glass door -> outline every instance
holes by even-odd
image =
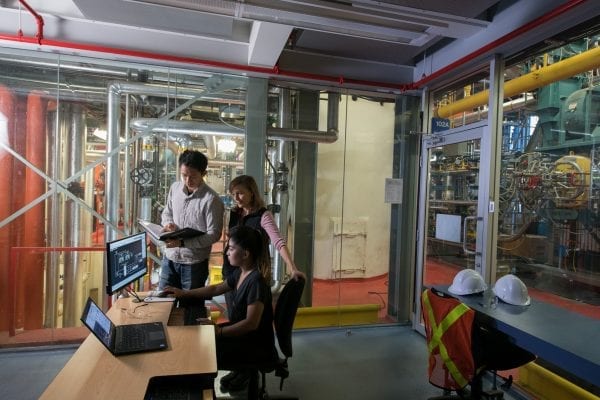
[[[481,140],[484,125],[468,126],[426,136],[422,139],[422,153],[423,157],[421,165],[419,204],[423,206],[419,209],[416,292],[417,330],[422,329],[420,302],[420,295],[423,289],[435,285],[451,284],[456,272],[466,268],[475,269],[481,273],[482,244],[478,232],[482,227],[478,204],[479,199]]]

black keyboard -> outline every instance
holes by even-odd
[[[117,337],[117,348],[124,349],[140,349],[145,347],[146,343],[146,334],[142,330],[135,326],[123,325],[121,329],[121,335]]]
[[[192,398],[192,394],[188,388],[179,388],[172,386],[159,386],[154,389],[149,398],[151,400],[187,400]],[[202,394],[196,393],[194,398],[200,398]]]
[[[193,374],[191,375],[161,376],[154,377],[150,379],[145,393],[144,400],[180,400],[197,399],[202,398],[203,389],[213,389],[214,383],[214,374]]]

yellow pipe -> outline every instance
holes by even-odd
[[[541,87],[560,80],[568,78],[580,73],[592,70],[600,66],[600,47],[596,47],[564,60],[531,72],[527,74],[505,82],[504,87],[504,97],[506,98]],[[439,118],[447,118],[455,114],[465,111],[471,111],[477,107],[488,103],[489,90],[485,90],[447,105],[438,108],[436,113]]]

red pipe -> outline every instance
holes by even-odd
[[[451,63],[414,83],[408,86],[411,89],[417,89],[426,83],[447,73],[455,68],[484,54],[503,44],[504,44],[526,32],[527,32],[545,23],[587,1],[588,0],[570,0],[570,1],[556,8],[536,19],[493,41],[473,52]]]
[[[44,21],[42,17],[24,0],[19,0],[20,3],[36,18],[37,26],[37,33],[35,37],[37,38],[38,42],[38,44],[42,44],[41,42],[43,38],[43,31]],[[22,38],[23,34],[21,30],[20,31],[19,29],[19,34]]]
[[[9,280],[9,266],[11,265],[9,257],[9,250],[12,246],[11,229],[11,224],[0,227],[0,331],[6,331],[12,321],[8,318],[10,309],[6,309],[9,305],[9,300],[12,292],[16,289],[14,283]],[[13,163],[13,156],[2,148],[0,148],[0,222],[8,217],[15,211],[12,207],[12,191]],[[12,91],[4,85],[0,85],[0,113],[7,119],[7,137],[0,137],[3,144],[12,148],[13,144],[15,120],[15,97]]]
[[[24,329],[39,329],[43,326],[44,298],[44,254],[28,254],[20,264],[19,279],[23,282],[25,290],[24,307]],[[46,115],[47,101],[42,97],[44,93],[32,91],[27,98],[26,145],[25,157],[29,162],[42,171],[46,171]],[[45,203],[41,202],[30,209],[23,215],[24,230],[23,245],[30,247],[44,246],[46,241],[46,228]],[[24,204],[30,203],[46,192],[46,180],[29,167],[25,172]]]

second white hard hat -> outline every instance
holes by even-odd
[[[530,304],[530,299],[526,285],[516,276],[511,274],[507,274],[498,279],[495,284],[493,290],[496,296],[508,304],[524,306]]]
[[[452,285],[447,289],[450,293],[458,295],[466,295],[478,293],[485,291],[487,288],[487,286],[480,274],[476,271],[471,269],[466,269],[459,271],[455,276]]]

